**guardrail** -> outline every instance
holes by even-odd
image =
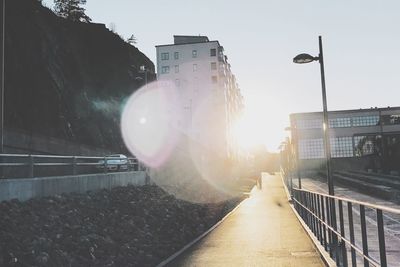
[[[383,217],[387,213],[400,215],[400,210],[336,196],[331,196],[326,194],[292,188],[292,198],[295,209],[306,224],[325,249],[336,262],[337,266],[349,266],[348,249],[351,257],[351,266],[357,266],[357,262],[356,255],[361,256],[364,266],[387,266],[385,235],[385,227]],[[376,216],[378,240],[379,250],[379,260],[370,255],[368,245],[368,236],[372,237],[371,229],[367,228],[365,212],[366,208],[374,210]],[[361,247],[356,244],[354,222],[354,215],[356,207],[360,210],[356,212],[360,219],[361,241]],[[344,208],[344,202],[347,207],[347,209]],[[345,223],[348,226],[346,231]],[[340,218],[338,223],[336,218]]]
[[[122,159],[120,157],[108,156],[100,157],[78,156],[48,155],[18,154],[0,154],[0,168],[3,173],[5,168],[18,168],[16,169],[28,168],[28,177],[35,177],[35,172],[39,166],[40,167],[70,167],[69,171],[66,172],[65,168],[59,172],[65,175],[71,174],[75,175],[79,174],[78,169],[81,167],[92,167],[91,170],[95,173],[102,172],[106,173],[113,170],[118,171],[129,171],[133,170],[135,171],[144,170],[147,168],[139,162],[136,157],[128,158],[126,163],[117,163],[111,161],[117,161]],[[2,176],[8,178],[7,175],[2,174]],[[123,168],[120,166],[127,166]]]

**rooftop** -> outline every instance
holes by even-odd
[[[185,44],[196,43],[209,42],[209,40],[207,36],[200,36],[202,35],[197,36],[179,35],[174,35],[174,44]]]
[[[380,111],[384,111],[393,110],[400,111],[400,106],[393,107],[387,106],[389,107],[385,107],[377,108],[379,107],[363,108],[356,109],[342,110],[336,110],[328,111],[328,113],[339,113],[337,114],[344,113],[352,113],[363,112]],[[322,111],[318,111],[314,112],[307,112],[291,113],[290,116],[310,115],[317,114],[322,114]]]
[[[156,45],[156,47],[171,46],[179,45],[194,44],[202,43],[217,42],[219,47],[220,45],[218,41],[210,41],[208,37],[199,35],[198,36],[184,35],[174,35],[174,43],[172,44],[160,45]]]

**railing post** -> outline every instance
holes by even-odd
[[[331,212],[331,199],[328,197],[325,198],[326,202],[326,215],[327,225],[330,227],[332,227],[331,220],[332,219]],[[327,228],[328,234],[328,247],[329,253],[331,258],[333,258],[333,253],[332,249],[333,245],[332,232],[330,228]]]
[[[307,192],[305,192],[306,207],[306,211],[305,209],[307,216],[307,223],[308,227],[312,230],[311,223],[311,215],[309,211],[307,210],[310,210],[310,204],[309,193]]]
[[[313,210],[314,224],[315,234],[318,238],[318,224],[317,207],[316,198],[316,194],[312,193],[313,206]]]
[[[331,200],[331,214],[332,218],[331,220],[332,228],[336,231],[338,230],[337,225],[336,205],[336,201],[333,197]],[[339,259],[340,252],[339,250],[338,235],[337,237],[336,233],[332,232],[333,243],[333,247],[335,251],[335,255],[336,263],[339,267],[340,262]]]
[[[72,158],[72,174],[75,175],[77,174],[77,158],[78,157],[74,156]]]
[[[340,229],[340,233],[343,239],[344,238],[345,238],[344,220],[343,213],[343,207],[342,200],[339,200],[338,203],[339,207],[339,211]],[[348,266],[347,255],[346,245],[344,241],[341,241],[340,243],[342,255],[342,263],[344,267],[346,267]]]
[[[107,157],[104,157],[104,173],[107,173],[108,169],[107,171],[107,163],[108,165],[107,161]]]
[[[320,219],[321,219],[320,215],[320,211],[319,196],[318,194],[315,195],[316,215],[318,219],[317,220],[317,228],[318,240],[321,241],[321,224]]]
[[[353,216],[352,203],[350,202],[347,203],[348,207],[348,215],[349,225],[350,241],[352,245],[355,245],[354,227],[353,220]],[[352,267],[356,267],[357,266],[356,261],[356,255],[355,250],[352,246],[351,248],[351,253],[352,263]]]
[[[302,217],[305,223],[307,224],[306,215],[307,214],[305,208],[306,206],[305,195],[303,191],[299,191],[300,197],[300,203],[302,204],[301,208],[302,212]]]
[[[326,215],[325,201],[325,197],[323,196],[321,196],[321,203],[322,219],[324,223],[322,227],[323,227],[323,244],[326,251],[328,251],[327,242],[327,238],[326,227],[325,222],[326,224],[326,218],[325,213]]]
[[[34,156],[30,154],[29,155],[29,176],[30,178],[34,177]]]
[[[314,195],[313,193],[309,193],[310,197],[310,204],[311,204],[310,206],[312,222],[312,227],[314,235],[317,235],[316,226],[315,210],[314,206],[315,202],[314,201]]]
[[[316,196],[317,200],[317,215],[319,219],[323,219],[321,217],[321,204],[320,206],[321,200],[321,196],[317,194]],[[321,245],[323,245],[323,241],[322,228],[321,222],[322,221],[318,220],[318,234],[319,240]]]
[[[360,221],[361,225],[362,243],[364,257],[369,255],[368,250],[368,244],[366,228],[365,208],[364,205],[360,204],[359,206],[360,210]],[[364,267],[369,267],[369,262],[365,257],[364,260]]]
[[[380,257],[380,261],[381,267],[386,267],[387,265],[386,255],[385,236],[384,230],[383,217],[382,210],[378,209],[377,210],[377,223],[378,229],[379,245]]]

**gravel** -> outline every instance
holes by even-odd
[[[177,199],[156,186],[128,186],[82,194],[72,193],[20,202],[16,200],[0,203],[0,266],[155,266],[216,223],[242,199],[236,198],[217,203],[203,204],[194,204]]]

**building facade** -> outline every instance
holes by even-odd
[[[223,48],[218,41],[211,41],[205,36],[174,36],[174,44],[156,45],[157,59],[157,80],[170,81],[175,85],[179,94],[182,103],[181,107],[177,107],[182,115],[177,124],[181,131],[203,145],[216,151],[223,156],[236,157],[238,152],[236,142],[232,133],[234,123],[243,108],[243,99],[235,77],[232,72]]]
[[[331,156],[336,168],[355,169],[373,169],[391,171],[400,169],[400,107],[388,107],[386,108],[377,108],[353,110],[348,110],[332,111],[328,112]],[[291,129],[291,141],[294,147],[293,151],[300,163],[303,169],[317,168],[321,165],[317,162],[324,159],[325,155],[323,139],[323,116],[322,112],[313,112],[311,113],[298,113],[290,115]]]

